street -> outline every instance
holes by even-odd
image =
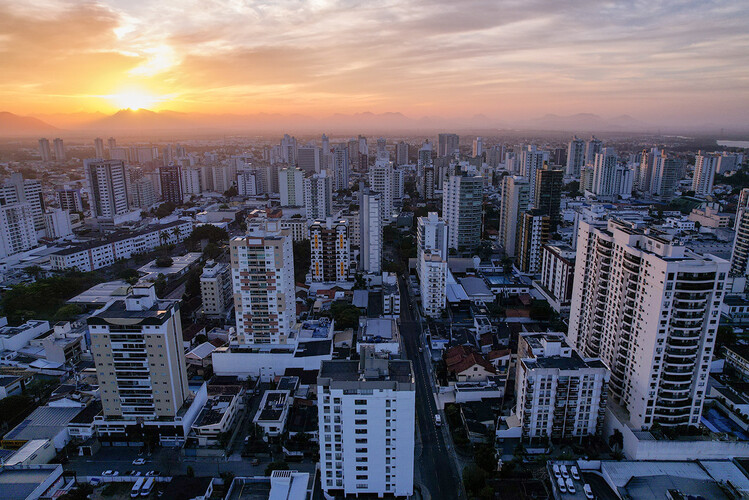
[[[417,307],[412,301],[407,284],[401,276],[399,280],[401,299],[400,329],[407,357],[413,364],[416,386],[416,409],[417,421],[422,448],[420,456],[415,457],[415,468],[420,472],[417,476],[428,490],[431,498],[464,498],[460,475],[454,468],[453,451],[448,448],[449,439],[445,437],[446,424],[438,428],[435,424],[434,417],[438,412],[433,393],[431,368],[424,360],[425,353],[419,353],[419,346],[423,345],[421,325],[418,317],[411,307]]]

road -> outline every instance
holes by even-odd
[[[416,384],[416,407],[417,421],[422,447],[421,456],[416,458],[415,466],[420,472],[421,483],[429,490],[431,498],[464,498],[460,475],[455,471],[452,451],[448,447],[448,439],[445,435],[446,426],[437,428],[434,418],[438,411],[433,392],[431,367],[425,361],[425,353],[419,353],[419,346],[423,346],[423,339],[420,320],[411,307],[416,307],[412,300],[406,281],[399,277],[401,301],[400,329],[408,359],[412,360]]]

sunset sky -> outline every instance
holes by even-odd
[[[399,111],[408,115],[468,116],[479,113],[508,119],[587,112],[610,116],[625,114],[653,123],[670,123],[687,120],[746,125],[749,114],[749,1],[676,1],[526,0],[372,1],[298,0],[228,1],[206,0],[68,2],[55,0],[0,1],[0,110],[23,114],[68,113],[83,111],[112,112],[125,106],[218,113],[300,113],[320,116],[338,113]]]

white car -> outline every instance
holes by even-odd
[[[592,500],[595,498],[592,492],[590,485],[586,483],[583,487],[583,491],[587,499]]]
[[[435,414],[434,419],[436,427],[437,426],[441,426],[441,417],[439,414]]]
[[[555,478],[559,479],[561,476],[559,467],[557,464],[553,464],[552,468]]]
[[[573,479],[579,481],[580,479],[580,475],[577,467],[575,466],[571,466],[570,468],[570,472]]]
[[[560,468],[561,474],[564,479],[570,478],[569,477],[569,473],[566,466],[565,465],[561,465]]]
[[[110,470],[106,470],[102,472],[102,476],[114,476],[116,471]]]
[[[570,494],[574,494],[576,491],[574,484],[571,478],[567,478],[566,481],[566,485],[567,489]]]
[[[561,493],[566,493],[567,491],[564,479],[560,478],[558,478],[557,481],[558,486]]]
[[[132,465],[144,465],[146,462],[147,461],[143,458],[136,458],[132,463]]]

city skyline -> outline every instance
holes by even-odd
[[[544,0],[519,4],[476,2],[457,5],[440,2],[405,2],[360,6],[337,2],[227,4],[221,1],[192,7],[163,2],[149,6],[138,2],[93,2],[78,6],[56,0],[19,5],[0,2],[4,41],[0,66],[6,79],[0,87],[1,109],[22,115],[112,112],[125,107],[193,113],[271,113],[328,116],[340,112],[399,112],[411,117],[487,115],[493,122],[511,122],[551,114],[594,113],[610,117],[629,115],[652,126],[673,125],[685,120],[726,127],[744,125],[749,97],[746,85],[749,36],[742,22],[749,13],[749,6],[736,2],[662,2],[656,5],[602,6],[585,1],[562,5]]]

